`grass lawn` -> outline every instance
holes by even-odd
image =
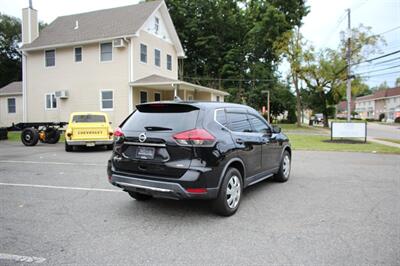
[[[400,149],[398,148],[392,147],[370,142],[364,143],[363,142],[354,140],[344,141],[337,140],[331,143],[329,136],[307,135],[287,134],[291,142],[293,149],[298,150],[307,150],[330,151],[337,151],[360,152],[368,152],[387,153],[391,153],[400,154]]]
[[[8,140],[13,141],[21,141],[20,136],[20,132],[8,132]],[[63,132],[60,137],[60,142],[64,142],[65,140]]]
[[[312,131],[325,130],[321,127],[314,127],[303,124],[303,125],[299,127],[295,124],[273,124],[273,126],[277,126],[281,128],[283,132],[284,131],[301,131],[308,130]]]
[[[400,144],[400,140],[396,139],[381,138],[375,138],[379,140],[395,143],[398,144]]]

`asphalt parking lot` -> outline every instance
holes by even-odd
[[[31,265],[82,264],[236,264],[241,265],[258,264],[303,264],[312,265],[331,264],[350,265],[359,264],[400,265],[400,156],[379,154],[294,151],[291,180],[284,184],[264,181],[246,190],[240,209],[233,217],[224,218],[214,215],[206,202],[192,201],[155,200],[147,202],[137,202],[108,183],[105,168],[110,152],[94,149],[70,153],[64,152],[63,144],[26,147],[17,142],[0,142],[0,265],[15,265],[17,260],[33,261]]]

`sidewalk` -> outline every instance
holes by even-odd
[[[387,141],[379,140],[372,137],[368,137],[367,140],[373,142],[384,145],[398,148],[400,149],[400,144],[395,143]]]

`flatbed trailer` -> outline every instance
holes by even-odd
[[[21,139],[22,143],[26,146],[35,146],[39,141],[44,143],[53,144],[57,143],[60,138],[60,129],[69,123],[65,122],[24,122],[22,123],[12,124],[12,126],[7,128],[7,131],[21,131]]]

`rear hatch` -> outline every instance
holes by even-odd
[[[182,176],[190,166],[193,150],[190,146],[179,146],[173,137],[177,133],[189,130],[195,128],[199,110],[197,107],[188,104],[168,103],[154,103],[150,104],[137,105],[137,109],[122,125],[121,130],[125,136],[121,139],[116,141],[116,153],[119,159],[114,161],[115,170],[135,174],[146,175],[155,177],[174,178],[178,178]]]
[[[108,125],[105,117],[101,115],[82,114],[80,115],[74,115],[72,119],[72,140],[94,140],[107,139],[109,138]]]

